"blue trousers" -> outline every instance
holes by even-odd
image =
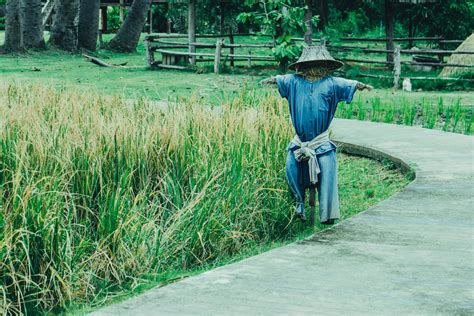
[[[320,221],[324,222],[330,219],[337,219],[340,217],[338,192],[337,173],[337,166],[335,150],[331,150],[327,152],[319,155],[317,157],[321,172],[318,177],[318,181],[316,187],[318,192],[319,208]],[[305,190],[310,187],[308,162],[296,162],[293,152],[289,149],[286,164],[286,172],[288,183],[297,203],[297,212],[304,213]]]

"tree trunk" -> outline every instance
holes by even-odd
[[[79,16],[80,0],[58,0],[55,7],[56,11],[51,31],[50,43],[66,51],[76,51],[78,47],[78,32]]]
[[[410,17],[409,20],[409,26],[408,24],[409,32],[409,36],[410,40],[408,44],[410,50],[413,46],[413,42],[412,38],[414,37],[414,32],[413,17]]]
[[[78,41],[79,47],[81,47],[91,51],[95,51],[97,46],[97,42],[99,26],[99,22],[100,0],[81,0],[80,3],[79,21],[78,28]]]
[[[20,13],[19,9],[20,7],[20,0],[7,0],[6,5],[6,14],[5,31],[5,35],[4,50],[8,52],[19,51],[23,50],[23,35],[21,30]]]
[[[312,43],[312,37],[313,31],[312,20],[313,16],[312,7],[313,1],[311,0],[305,0],[305,3],[307,7],[307,10],[305,14],[305,17],[306,31],[304,35],[304,39],[306,44],[311,45]]]
[[[46,48],[43,33],[42,8],[42,4],[41,0],[20,0],[21,27],[22,29],[24,46],[27,48],[37,48],[42,49]]]
[[[392,0],[385,0],[385,18],[386,42],[386,49],[393,52],[394,50],[394,44],[393,40],[394,36],[394,6],[392,2]],[[387,62],[393,62],[393,53],[387,53]]]
[[[224,35],[225,31],[225,4],[223,0],[221,0],[220,3],[219,10],[220,8],[220,35]]]
[[[149,11],[151,0],[134,0],[127,16],[124,23],[119,30],[116,36],[111,40],[109,44],[109,48],[115,51],[124,52],[131,52],[135,51],[141,34],[146,21],[147,15],[148,9]]]
[[[100,9],[101,13],[101,33],[103,34],[107,34],[108,32],[108,22],[107,24],[108,18],[108,6],[104,6]]]
[[[319,22],[319,27],[322,29],[324,29],[328,23],[329,8],[328,1],[329,0],[316,0],[317,2],[317,10],[319,14],[320,19]]]

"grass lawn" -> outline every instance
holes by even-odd
[[[195,71],[150,70],[145,67],[145,56],[143,46],[141,42],[136,54],[122,54],[99,50],[95,55],[111,63],[119,64],[125,62],[133,68],[107,68],[99,67],[88,62],[79,54],[69,54],[58,51],[51,50],[44,52],[32,52],[20,55],[0,55],[0,80],[26,82],[37,82],[46,83],[56,86],[70,86],[79,87],[86,91],[92,89],[104,94],[121,93],[131,96],[144,96],[148,98],[160,100],[176,99],[180,97],[194,95],[203,98],[207,103],[219,104],[223,98],[232,97],[243,87],[251,88],[256,86],[259,80],[267,76],[277,74],[276,70],[264,66],[253,69],[249,72],[245,69],[238,72],[243,74],[224,74],[216,75],[205,69],[202,74]],[[432,91],[426,92],[407,92],[388,89],[375,89],[374,91],[361,93],[360,97],[361,103],[366,103],[375,98],[379,98],[397,107],[402,99],[411,104],[419,104],[424,99],[431,104],[437,104],[440,97],[444,99],[444,104],[450,104],[459,99],[462,106],[471,108],[474,106],[473,93],[469,91],[453,92]],[[244,39],[238,37],[235,42],[244,41],[259,41],[253,37]],[[3,40],[4,32],[0,32],[0,44]],[[112,38],[108,34],[105,39]]]

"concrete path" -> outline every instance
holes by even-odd
[[[473,240],[474,198],[474,137],[410,127],[345,120],[337,120],[334,125],[336,139],[355,146],[348,146],[349,151],[364,151],[369,155],[378,155],[376,151],[363,148],[372,148],[398,158],[416,168],[417,179],[398,194],[362,213],[306,240],[273,250],[260,255],[195,276],[162,288],[156,288],[128,301],[98,310],[92,315],[369,315],[403,315],[407,314],[426,315],[474,315],[474,245]]]

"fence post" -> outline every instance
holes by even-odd
[[[395,47],[394,54],[394,60],[393,58],[394,66],[394,70],[393,68],[394,76],[394,88],[397,89],[399,88],[399,84],[401,72],[401,48],[399,45]]]
[[[323,36],[320,40],[320,45],[324,47],[326,47],[326,38],[324,37]]]
[[[223,40],[221,39],[219,39],[216,44],[215,58],[214,63],[214,73],[218,74],[220,65],[221,55]]]
[[[231,45],[234,44],[234,37],[232,31],[232,27],[229,26],[228,30],[229,34],[229,42]],[[232,55],[230,58],[230,66],[233,67],[234,67],[234,58]],[[230,54],[233,55],[234,53],[234,47],[230,47]]]
[[[247,67],[250,68],[252,67],[252,63],[251,58],[252,53],[250,49],[248,52],[248,58],[247,63],[248,61]]]
[[[145,37],[144,43],[146,54],[146,60],[149,67],[153,67],[154,61],[154,54],[151,50],[151,42],[149,38],[147,37]]]

